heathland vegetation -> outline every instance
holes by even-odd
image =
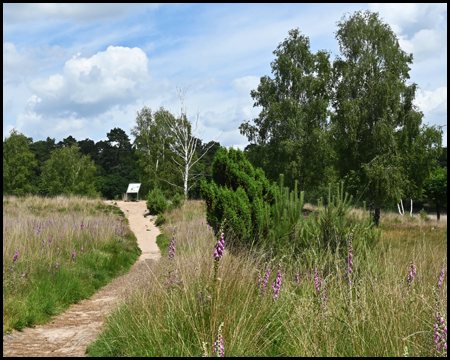
[[[106,330],[88,349],[89,356],[195,356],[221,354],[232,356],[428,356],[444,354],[447,299],[446,255],[447,243],[446,221],[439,222],[415,215],[406,217],[391,213],[382,217],[378,242],[369,246],[363,234],[345,237],[342,251],[334,251],[329,247],[322,248],[318,242],[314,242],[301,253],[287,253],[278,256],[268,249],[237,249],[230,244],[233,240],[226,232],[221,238],[206,221],[206,204],[202,201],[186,201],[182,208],[164,212],[166,221],[162,228],[161,242],[163,257],[152,271],[143,275],[142,285],[136,288],[108,318]],[[344,216],[355,224],[364,221],[364,211],[353,209]],[[305,220],[318,218],[325,208],[308,205],[304,210],[314,211]]]
[[[417,85],[408,83],[412,55],[403,51],[390,27],[377,14],[366,11],[341,18],[336,35],[341,52],[332,64],[328,51],[311,52],[309,38],[296,29],[274,50],[273,78],[265,75],[251,95],[261,112],[257,119],[243,122],[239,129],[251,142],[244,151],[228,149],[215,142],[201,143],[184,112],[178,119],[162,107],[155,112],[145,107],[137,115],[133,145],[123,129],[113,128],[105,141],[77,140],[70,136],[57,144],[54,139],[35,142],[13,129],[3,144],[4,242],[3,246],[4,330],[36,323],[63,309],[66,305],[92,293],[122,265],[124,269],[136,259],[139,251],[120,214],[113,215],[97,201],[54,197],[59,194],[74,194],[119,199],[129,182],[142,182],[140,195],[163,233],[157,238],[163,257],[148,273],[142,274],[143,281],[110,315],[104,333],[87,349],[91,356],[198,356],[203,355],[250,356],[423,356],[446,355],[447,277],[447,217],[438,210],[447,203],[446,149],[442,150],[442,128],[422,124],[423,114],[413,103]],[[425,212],[413,211],[413,201],[437,205],[436,221]],[[403,200],[411,200],[411,214],[404,216]],[[173,129],[183,128],[182,141]],[[25,194],[38,194],[54,198],[32,197]],[[400,216],[386,210],[398,209]]]
[[[47,322],[54,315],[60,314],[72,304],[89,297],[98,289],[116,277],[126,272],[137,259],[140,253],[135,237],[129,230],[124,214],[114,206],[106,205],[99,200],[92,200],[80,197],[64,197],[44,198],[36,196],[22,197],[7,196],[3,198],[3,332]]]

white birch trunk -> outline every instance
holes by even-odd
[[[203,152],[204,153],[194,161],[194,157],[196,150],[198,138],[202,132],[199,126],[199,113],[197,113],[196,121],[193,125],[188,121],[186,111],[183,104],[183,95],[181,89],[179,89],[181,104],[181,113],[180,120],[172,120],[166,117],[165,122],[172,133],[175,140],[174,144],[169,143],[170,150],[181,159],[179,163],[172,155],[172,159],[178,167],[183,179],[183,188],[164,179],[168,183],[176,187],[183,189],[184,193],[187,199],[188,192],[196,182],[189,187],[188,185],[189,181],[200,175],[189,175],[192,168],[209,150],[214,144],[214,143]]]
[[[401,204],[397,203],[399,214],[402,215],[401,208],[400,209],[400,205]]]
[[[404,211],[405,213],[404,208],[403,203],[401,198],[401,205],[402,211],[402,215],[404,215]]]
[[[411,218],[413,214],[413,200],[411,197],[411,202],[410,213]]]
[[[184,194],[186,199],[187,199],[188,191],[188,181],[189,169],[189,165],[187,162],[185,166],[184,187]]]

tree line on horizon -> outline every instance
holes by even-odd
[[[161,179],[165,177],[181,186],[181,180],[170,161],[161,161],[157,174],[148,172],[148,166],[143,161],[145,154],[132,144],[126,132],[120,128],[113,128],[107,135],[107,139],[96,142],[90,139],[78,140],[70,135],[57,143],[53,137],[33,142],[32,138],[26,136],[13,129],[3,142],[3,194],[21,195],[32,194],[37,194],[45,196],[54,196],[62,194],[75,194],[94,197],[100,196],[109,199],[121,199],[127,188],[129,183],[141,183],[140,194],[143,199],[156,186],[163,190],[164,194],[169,198],[178,191]],[[215,143],[208,154],[200,160],[196,169],[206,178],[215,153],[220,147],[220,143]],[[199,190],[195,186],[190,193],[191,197],[199,198]],[[197,146],[199,152],[209,144],[203,144],[199,138]],[[170,160],[170,151],[167,143],[164,151]]]

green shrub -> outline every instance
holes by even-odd
[[[182,195],[178,193],[177,193],[172,197],[171,202],[172,202],[171,207],[172,209],[177,208],[179,208],[183,205],[184,201],[184,195]]]
[[[319,209],[311,214],[304,223],[304,227],[298,235],[299,241],[299,245],[305,247],[312,247],[318,250],[324,250],[330,248],[333,252],[337,249],[346,250],[346,239],[352,234],[355,249],[361,245],[372,247],[380,240],[380,232],[374,228],[373,223],[366,214],[365,203],[362,219],[357,219],[349,215],[352,208],[352,197],[348,198],[347,192],[344,196],[343,183],[335,187],[335,195],[331,195],[333,190],[330,184],[329,191],[327,200],[328,206],[323,205],[322,199],[318,201]]]
[[[163,225],[166,222],[166,218],[165,217],[161,212],[157,217],[154,223],[157,226]]]
[[[163,257],[167,256],[169,248],[169,244],[171,243],[171,238],[167,237],[165,234],[161,234],[157,236],[156,242],[161,252],[161,254]]]
[[[232,234],[236,241],[248,244],[258,235],[262,234],[264,229],[264,203],[271,204],[274,200],[274,194],[273,190],[261,169],[255,169],[245,157],[244,153],[240,150],[221,148],[216,153],[212,166],[212,182],[208,184],[203,180],[201,184],[201,193],[207,207],[207,220],[217,234],[222,226],[228,237]]]
[[[162,192],[159,188],[154,188],[149,194],[147,202],[147,207],[151,215],[157,215],[162,212],[168,208],[168,203],[166,198]]]
[[[304,191],[299,194],[297,190],[298,182],[295,181],[294,191],[290,191],[288,187],[284,187],[284,176],[280,173],[279,184],[274,183],[273,185],[275,200],[271,206],[265,204],[264,213],[264,221],[266,244],[276,251],[278,250],[292,248],[294,242],[297,246],[299,242],[296,238],[298,231],[302,226],[302,213],[304,198]]]

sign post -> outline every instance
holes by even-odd
[[[126,191],[127,196],[126,198],[128,201],[128,193],[136,193],[137,195],[137,200],[139,200],[138,197],[139,190],[141,185],[141,183],[130,183],[128,186],[127,193]]]

